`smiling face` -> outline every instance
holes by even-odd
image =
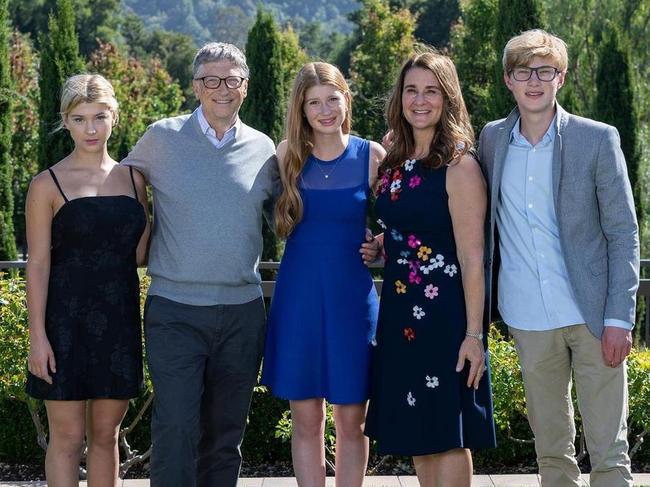
[[[232,125],[235,121],[239,110],[247,94],[247,87],[248,81],[244,80],[239,88],[231,89],[227,87],[225,82],[221,82],[218,88],[214,89],[206,88],[202,80],[193,79],[193,89],[203,108],[203,112],[210,125]],[[197,70],[195,78],[201,78],[207,76],[216,76],[223,78],[230,76],[245,77],[241,69],[228,59],[223,61],[203,63]]]
[[[504,80],[508,88],[512,93],[522,114],[530,114],[549,115],[554,113],[557,92],[563,86],[566,73],[560,71],[554,79],[550,81],[540,81],[538,77],[537,73],[533,72],[529,80],[525,81],[516,81],[512,73],[504,73]],[[552,59],[537,56],[532,58],[526,67],[533,68],[538,68],[544,66],[548,66],[558,68],[555,64]]]
[[[77,105],[66,114],[64,121],[64,126],[69,132],[75,144],[76,149],[88,152],[97,152],[105,150],[107,142],[110,137],[115,120],[114,112],[102,103],[88,103],[82,102]]]
[[[414,132],[421,131],[434,131],[441,117],[444,106],[444,96],[439,82],[436,78],[431,70],[419,67],[412,67],[405,74],[402,92],[402,113],[404,117],[411,126]]]
[[[312,86],[306,90],[303,105],[303,112],[309,124],[312,128],[314,132],[325,134],[334,134],[342,131],[342,126],[346,116],[346,103],[348,94],[341,91],[333,85],[326,84]]]

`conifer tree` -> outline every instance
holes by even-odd
[[[11,146],[12,105],[11,100],[13,91],[12,86],[9,51],[10,32],[8,22],[8,0],[0,0],[0,260],[16,260],[16,248],[13,221],[13,213],[14,205],[12,187],[13,169],[10,156]]]
[[[494,67],[495,81],[493,85],[493,118],[503,118],[511,111],[515,104],[512,96],[503,81],[502,52],[508,40],[524,31],[537,28],[544,28],[541,7],[537,0],[499,0],[495,26],[494,45],[497,60]]]
[[[49,35],[41,37],[41,59],[39,85],[41,96],[39,110],[40,121],[39,132],[39,168],[44,169],[54,164],[71,152],[73,145],[68,135],[61,131],[52,133],[59,120],[60,98],[60,92],[65,79],[72,75],[81,73],[85,70],[83,61],[79,54],[79,48],[75,30],[75,16],[72,5],[71,0],[57,0],[56,14],[51,13],[48,21]]]
[[[242,108],[242,120],[247,124],[267,134],[277,144],[283,136],[283,122],[285,110],[285,93],[282,54],[281,35],[272,14],[260,7],[257,12],[256,20],[248,35],[246,47],[246,53],[250,74],[247,97]]]
[[[641,193],[639,181],[639,164],[641,159],[639,152],[639,120],[634,95],[632,65],[629,52],[625,44],[616,28],[611,27],[600,50],[596,82],[597,91],[596,102],[594,109],[595,118],[616,127],[620,135],[621,147],[626,159],[628,174],[633,190],[638,218],[640,223],[643,219],[644,207],[643,201],[645,197]]]

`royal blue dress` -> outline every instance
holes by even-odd
[[[323,398],[334,404],[352,404],[364,402],[368,397],[371,341],[374,337],[378,308],[378,299],[369,270],[363,263],[359,249],[365,237],[367,202],[370,191],[368,181],[369,142],[351,135],[343,154],[333,161],[321,161],[310,155],[301,174],[299,187],[304,206],[303,217],[287,240],[277,279],[268,322],[262,381],[278,397],[291,400]]]
[[[496,445],[492,411],[489,364],[477,390],[466,386],[469,363],[460,374],[455,371],[460,346],[465,337],[466,325],[465,301],[446,189],[447,166],[435,170],[422,167],[419,161],[411,160],[383,175],[376,203],[376,212],[384,228],[384,242],[386,260],[375,349],[373,353],[371,391],[365,433],[377,442],[379,453],[412,456],[439,453],[456,448],[484,448]]]

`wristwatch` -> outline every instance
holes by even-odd
[[[466,331],[465,335],[468,337],[470,337],[478,339],[480,341],[482,341],[483,337],[483,333],[481,332],[476,332]]]

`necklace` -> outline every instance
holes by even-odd
[[[314,160],[320,172],[321,172],[325,179],[328,179],[335,171],[339,163],[346,152],[346,148],[334,161],[329,161],[325,164],[333,166],[329,172],[325,172],[321,166],[322,161],[314,156]]]

